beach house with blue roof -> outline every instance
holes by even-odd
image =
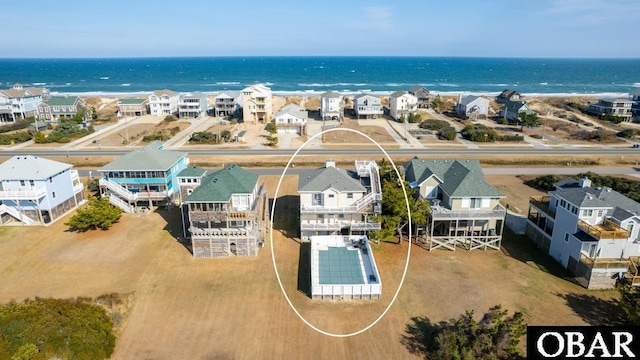
[[[429,216],[426,224],[417,224],[424,227],[423,230],[429,250],[433,250],[441,247],[451,250],[462,247],[467,250],[482,249],[500,249],[506,210],[499,202],[505,196],[491,185],[486,182],[478,160],[424,160],[416,157],[407,163],[404,168],[405,178],[411,188],[418,189],[418,199],[429,202]]]
[[[40,157],[28,155],[14,156],[0,165],[0,224],[6,224],[19,222],[25,225],[45,225],[55,221],[84,202],[83,185],[80,181],[77,171],[72,170],[72,165]]]
[[[200,180],[200,185],[194,189],[184,201],[182,207],[183,229],[185,238],[190,238],[193,256],[199,258],[227,257],[232,255],[241,256],[256,256],[259,249],[264,243],[266,220],[268,216],[266,193],[264,185],[259,183],[259,175],[233,164],[207,175]],[[203,173],[195,169],[191,174],[181,173],[181,178],[199,178]]]
[[[140,149],[128,153],[98,169],[102,176],[99,182],[103,196],[108,196],[112,204],[121,208],[126,212],[134,212],[138,206],[153,207],[153,206],[172,203],[178,197],[179,186],[177,175],[188,166],[189,160],[186,152],[163,150],[162,142],[155,141]]]

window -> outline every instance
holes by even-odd
[[[335,195],[333,194],[328,194],[329,199],[330,198],[334,198]]]
[[[563,198],[560,202],[560,206],[562,207],[566,207],[566,202]]]
[[[50,179],[49,177],[49,182],[52,183],[53,183],[53,177],[51,177]]]
[[[353,199],[353,193],[347,193],[347,198],[349,199]]]
[[[569,238],[569,233],[565,233],[564,240],[566,242],[568,242]]]
[[[312,205],[317,206],[323,206],[323,195],[322,193],[312,194]]]
[[[56,192],[54,192],[56,191],[52,192],[52,198],[56,198]]]
[[[480,198],[471,198],[470,201],[470,208],[473,209],[477,209],[481,208],[481,202],[482,202]]]
[[[25,186],[26,185],[25,180],[20,180],[20,186]]]
[[[602,217],[603,215],[603,210],[597,210],[597,217]]]
[[[33,188],[34,184],[34,180],[29,180],[30,186],[32,186]]]
[[[591,209],[586,209],[582,211],[582,216],[587,217],[591,217],[593,214],[593,210]]]
[[[344,214],[338,214],[338,218],[340,219],[344,219]]]
[[[193,193],[193,189],[187,189],[187,195],[191,195]]]
[[[634,224],[633,222],[629,222],[626,227],[627,230],[631,233],[633,232]]]

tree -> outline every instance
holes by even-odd
[[[495,305],[478,321],[474,320],[474,311],[468,311],[457,319],[452,319],[448,322],[433,325],[418,318],[413,318],[414,324],[407,325],[407,334],[403,338],[403,342],[411,351],[422,353],[426,359],[514,359],[520,357],[518,346],[520,339],[526,332],[526,325],[523,314],[516,311],[512,317],[508,317],[508,312],[501,309],[501,305]]]
[[[162,120],[166,123],[174,122],[178,120],[174,115],[168,115]]]
[[[411,219],[407,211],[407,204],[402,187],[402,180],[398,180],[397,175],[389,163],[385,162],[379,163],[380,172],[382,183],[382,214],[378,216],[373,217],[374,221],[379,221],[382,225],[382,229],[371,233],[374,237],[381,240],[388,240],[392,238],[395,233],[398,237],[400,243],[402,240],[402,235],[404,230],[409,223],[410,218],[413,225],[426,223],[428,214],[428,207],[427,203],[417,199],[415,192],[405,181],[404,184],[411,213]]]
[[[265,130],[271,134],[273,134],[277,133],[277,127],[275,123],[269,123],[265,125]]]
[[[278,142],[278,137],[276,136],[270,136],[266,137],[266,138],[268,146],[276,146]]]
[[[626,314],[628,319],[632,324],[636,325],[640,325],[640,287],[627,284],[619,284],[616,288],[620,293],[621,297],[619,303],[622,308]]]
[[[533,112],[528,113],[526,112],[521,112],[517,115],[521,122],[521,130],[522,132],[525,126],[530,127],[536,127],[540,126],[540,121],[537,113]]]
[[[72,230],[82,232],[89,230],[95,230],[99,228],[103,230],[107,230],[112,225],[119,220],[122,214],[122,210],[111,205],[107,197],[100,198],[100,199],[93,197],[89,199],[89,204],[85,207],[78,210],[76,214],[65,225],[70,226]]]
[[[437,96],[432,100],[432,107],[437,111],[439,111],[443,104],[443,102],[439,95],[435,95]]]
[[[457,134],[457,130],[453,127],[449,126],[442,129],[438,132],[438,134],[439,138],[451,141],[456,139]]]
[[[47,139],[46,135],[42,132],[37,132],[39,133],[36,133],[33,139],[35,143],[41,144],[42,143],[47,143]]]

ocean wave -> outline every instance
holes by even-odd
[[[132,84],[128,83],[124,83],[122,84],[121,85],[121,86],[126,87],[130,86]]]
[[[99,78],[102,80],[108,80],[111,78],[107,76],[104,76]]]
[[[364,83],[348,83],[340,82],[338,83],[299,83],[296,85],[303,87],[327,87],[348,86],[354,86],[358,87],[365,86],[369,86],[372,84]]]
[[[546,82],[543,82],[539,83],[539,85],[542,85],[545,86],[549,84]]]
[[[632,86],[633,87],[640,87],[640,82],[635,82],[637,83],[633,83]]]
[[[37,86],[42,86],[48,84],[45,82],[35,82],[33,83],[32,84],[32,85]]]
[[[437,86],[452,87],[460,87],[460,85],[452,83],[438,83]]]
[[[217,85],[240,85],[240,82],[236,82],[230,81],[228,82],[222,81],[214,83]]]

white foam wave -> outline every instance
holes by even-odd
[[[122,84],[121,85],[121,86],[126,87],[130,86],[132,84],[128,83],[124,83]]]
[[[539,85],[542,85],[545,86],[549,84],[546,82],[543,82],[539,83]]]
[[[461,87],[457,84],[451,83],[439,83],[435,86],[453,87]]]
[[[42,86],[48,84],[45,82],[33,82],[35,83],[31,83],[35,86]]]
[[[240,85],[240,82],[229,82],[219,81],[221,82],[217,82],[214,84],[219,85]]]
[[[635,82],[637,83],[633,83],[632,86],[633,87],[640,87],[640,82]]]
[[[107,80],[111,78],[107,76],[106,76],[100,77],[101,80]]]

